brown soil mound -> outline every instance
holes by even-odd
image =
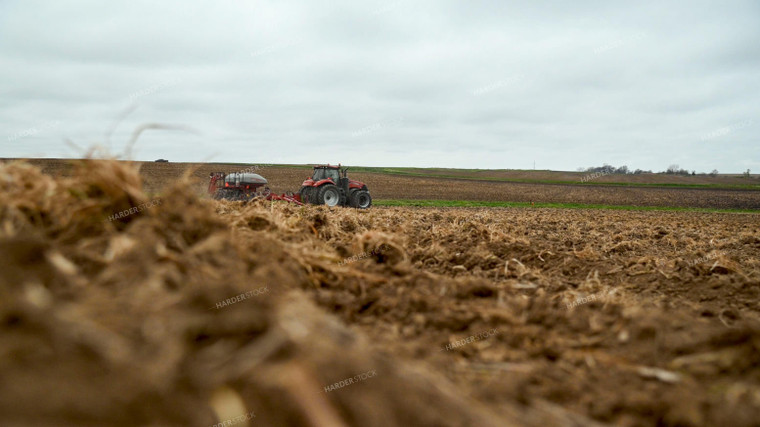
[[[144,194],[136,167],[117,162],[82,161],[68,177],[52,178],[23,163],[0,165],[0,410],[7,425],[211,425],[233,419],[236,425],[596,425],[755,425],[760,416],[760,233],[755,215],[524,209],[374,209],[366,211],[273,203],[214,202],[196,197],[197,188],[178,181],[158,199]]]
[[[154,204],[141,192],[139,173],[130,166],[110,161],[79,161],[71,178],[54,179],[23,163],[0,166],[0,411],[5,426],[72,425],[211,425],[229,420],[234,424],[338,426],[343,425],[537,425],[554,422],[565,413],[512,406],[496,413],[456,391],[449,382],[412,363],[406,363],[373,348],[362,333],[351,330],[315,306],[298,289],[309,288],[329,277],[330,285],[352,289],[365,275],[335,267],[336,253],[326,248],[311,232],[331,233],[326,212],[319,210],[297,212],[289,206],[252,205],[225,215],[240,205],[199,200],[180,183]],[[357,242],[361,250],[386,242],[393,251],[382,256],[396,268],[409,270],[403,249],[380,234],[365,233]],[[306,231],[294,237],[295,229]]]

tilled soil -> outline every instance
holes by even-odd
[[[273,203],[216,202],[198,197],[194,188],[181,180],[158,197],[145,192],[136,169],[117,162],[83,162],[67,177],[53,178],[28,165],[0,165],[0,412],[6,425],[211,425],[228,420],[241,420],[237,425],[594,425],[751,426],[760,418],[760,225],[755,214],[596,211],[549,209],[454,209],[376,208],[366,211]],[[133,212],[109,221],[117,212]]]
[[[358,325],[381,346],[401,349],[405,357],[427,361],[468,394],[496,406],[510,402],[550,402],[600,421],[621,425],[754,425],[760,417],[760,316],[760,233],[755,215],[508,209],[381,209],[370,214],[354,213],[339,219],[342,230],[368,233],[351,239],[355,242],[381,234],[396,243],[405,260],[388,269],[383,255],[349,265],[368,274],[352,288],[334,286],[328,277],[310,291],[323,307],[340,313],[346,322]],[[350,241],[320,233],[321,237],[340,249]],[[498,332],[481,339],[478,334],[494,330]],[[402,256],[390,251],[389,260]],[[470,344],[460,341],[475,336]]]

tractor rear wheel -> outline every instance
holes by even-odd
[[[372,205],[372,199],[368,191],[364,190],[360,190],[352,194],[352,200],[351,206],[361,209],[368,209]]]
[[[319,194],[317,200],[319,204],[324,204],[330,207],[336,206],[340,204],[341,200],[341,195],[339,189],[335,185],[331,184],[326,184],[320,187]]]
[[[311,199],[312,195],[312,187],[307,186],[303,186],[300,190],[299,192],[301,199],[302,203],[313,203]]]

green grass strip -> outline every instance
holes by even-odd
[[[379,206],[398,206],[403,207],[407,206],[424,207],[491,207],[502,208],[506,207],[529,208],[550,208],[573,209],[596,209],[619,210],[642,211],[666,211],[689,212],[730,213],[750,213],[759,214],[760,210],[746,209],[729,209],[707,208],[681,207],[642,206],[622,205],[587,204],[571,203],[551,203],[537,202],[532,205],[530,202],[484,201],[431,200],[381,199],[374,199],[372,205]]]

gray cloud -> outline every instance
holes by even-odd
[[[483,168],[528,168],[533,167],[567,170],[604,163],[661,171],[672,163],[703,171],[739,172],[747,168],[760,171],[758,135],[760,128],[760,5],[755,2],[693,2],[689,4],[585,2],[581,5],[564,2],[448,1],[337,2],[327,9],[311,2],[259,2],[240,0],[185,2],[90,2],[3,1],[0,10],[0,157],[34,156],[71,157],[81,154],[62,142],[67,137],[84,146],[103,141],[110,125],[129,105],[138,105],[111,136],[112,150],[121,152],[134,129],[145,122],[197,128],[202,134],[165,130],[148,130],[139,139],[134,156],[142,160],[280,162]]]

